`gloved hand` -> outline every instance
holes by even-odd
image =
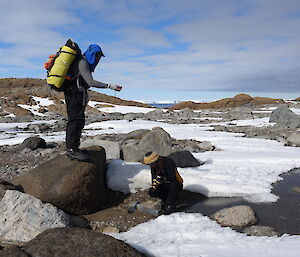
[[[162,177],[158,177],[160,176],[157,177],[152,180],[152,184],[151,187],[155,188],[159,185],[164,183],[164,178]]]
[[[115,84],[110,83],[108,84],[108,88],[109,88],[116,91],[121,91],[122,90],[122,86]]]

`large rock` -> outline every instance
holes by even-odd
[[[7,190],[3,198],[0,203],[0,236],[7,240],[26,242],[32,239],[45,230],[58,227],[65,227],[69,225],[69,216],[62,211],[48,203],[46,204],[32,196],[19,192],[20,191]]]
[[[241,206],[236,206],[223,209],[217,212],[210,217],[222,226],[227,226],[240,229],[248,226],[256,224],[257,221],[253,210],[251,207],[243,205],[239,205]]]
[[[124,139],[127,140],[133,139],[137,140],[141,140],[146,133],[150,132],[150,130],[146,129],[137,129],[139,130],[135,130],[128,133],[124,136]]]
[[[98,148],[95,150],[89,152],[94,158],[94,163],[73,161],[62,155],[48,161],[29,172],[16,178],[12,182],[13,184],[22,186],[25,192],[38,198],[44,201],[52,204],[69,213],[78,214],[85,214],[97,211],[105,204],[105,190],[106,176],[105,178],[106,160],[104,148]]]
[[[144,255],[140,253],[132,247],[121,241],[101,233],[79,228],[56,228],[45,231],[36,237],[36,238],[26,243],[21,247],[7,248],[0,252],[0,257],[18,257],[16,256],[25,257],[91,257],[109,257],[113,256],[124,257],[143,257]]]
[[[147,113],[146,115],[145,113],[146,119],[152,120],[156,120],[154,121],[159,120],[166,119],[166,117],[165,113],[162,109],[158,109]]]
[[[122,147],[122,156],[125,161],[132,162],[137,162],[141,161],[146,153],[152,151],[157,152],[161,156],[167,156],[171,158],[175,163],[177,167],[193,167],[200,166],[202,163],[195,159],[192,154],[188,151],[183,149],[176,146],[172,146],[173,140],[169,134],[166,131],[159,127],[154,127],[151,131],[147,132],[141,131],[142,139],[139,141],[134,141],[129,143]]]
[[[275,123],[280,126],[282,126],[293,129],[300,128],[300,116],[293,112],[286,106],[280,106],[274,110],[271,114],[269,122],[271,122]]]
[[[140,141],[129,142],[129,143],[122,147],[123,160],[130,162],[137,162],[142,160],[144,156],[147,152],[154,151],[158,153],[159,155],[166,156],[178,150],[178,149],[171,147],[171,142],[172,140],[169,134],[161,128],[156,127],[149,131],[139,131],[136,135],[143,135]],[[136,134],[131,135],[134,136]]]
[[[176,116],[182,119],[183,119],[187,120],[197,116],[197,112],[196,114],[192,109],[188,108],[185,108],[180,111],[176,113]]]
[[[178,149],[170,147],[171,146],[161,145],[162,146],[156,145],[140,145],[135,142],[131,142],[133,143],[129,143],[122,147],[122,156],[125,161],[130,162],[139,162],[143,160],[144,155],[148,152],[152,151],[156,152],[160,155],[163,156],[167,156],[176,151],[178,151]]]
[[[140,146],[145,146],[143,147],[154,145],[165,145],[169,146],[172,140],[171,136],[164,130],[162,128],[158,127],[154,127],[151,131],[145,134],[142,138],[139,143]]]
[[[115,142],[107,140],[103,140],[95,138],[91,139],[87,139],[82,142],[80,146],[80,148],[88,148],[96,146],[100,146],[104,148],[106,153],[106,159],[109,160],[116,159],[120,159],[120,153],[121,149],[120,144],[119,142]]]

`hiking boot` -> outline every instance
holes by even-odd
[[[74,160],[85,162],[87,162],[91,161],[91,156],[83,152],[78,149],[67,149],[67,154],[66,154],[69,159]]]
[[[174,212],[175,210],[175,205],[173,204],[167,204],[159,211],[159,215],[165,214],[163,215],[168,215]]]

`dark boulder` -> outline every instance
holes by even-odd
[[[205,163],[201,162],[194,157],[189,151],[183,150],[185,151],[177,151],[167,156],[174,161],[177,167],[185,168],[186,167],[196,167],[201,165]]]
[[[26,193],[32,195],[41,200],[52,204],[70,214],[87,214],[99,210],[105,203],[105,178],[106,161],[105,150],[99,146],[96,150],[90,152],[94,159],[93,163],[74,161],[72,161],[63,155],[54,158],[42,164],[31,171],[12,180],[13,185],[21,185]]]
[[[28,137],[30,138],[26,138],[20,146],[20,149],[23,149],[28,148],[32,150],[34,150],[38,148],[47,148],[47,144],[44,139],[43,139],[39,137]]]
[[[37,237],[26,243],[21,247],[14,247],[6,249],[0,252],[0,257],[50,257],[110,257],[114,256],[123,257],[140,257],[144,256],[132,247],[122,241],[115,239],[114,238],[101,233],[79,228],[56,228],[45,231],[37,236]]]

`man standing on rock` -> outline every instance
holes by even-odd
[[[67,107],[68,120],[66,130],[66,139],[67,155],[71,160],[86,161],[90,161],[91,157],[87,154],[79,150],[80,140],[82,130],[85,124],[85,109],[88,102],[88,95],[87,91],[90,87],[103,88],[109,88],[116,91],[121,91],[122,86],[114,84],[109,84],[100,82],[93,79],[92,74],[100,60],[104,55],[100,46],[96,44],[91,44],[82,56],[81,51],[77,44],[73,42],[76,46],[76,52],[78,53],[70,67],[68,74],[71,74],[73,79],[65,81],[66,85],[66,89],[64,91],[65,99]]]
[[[162,208],[159,214],[164,214],[168,215],[175,211],[176,203],[179,194],[183,187],[183,180],[179,174],[176,167],[174,161],[167,157],[160,156],[155,152],[148,152],[144,157],[143,163],[147,165],[150,165],[151,169],[152,184],[149,190],[149,195],[152,197],[159,197],[162,201]]]

